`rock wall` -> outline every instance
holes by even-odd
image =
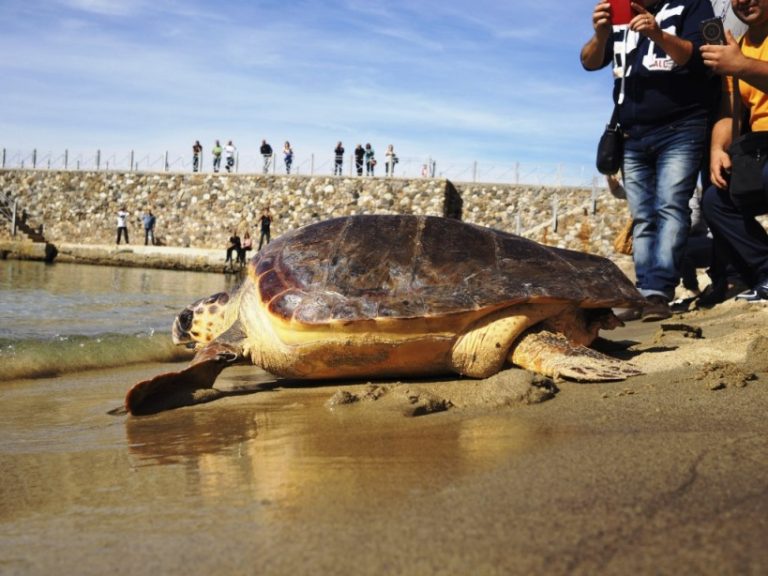
[[[452,183],[443,179],[419,179],[291,176],[244,174],[198,174],[98,171],[0,170],[0,199],[18,202],[19,211],[26,210],[28,222],[34,226],[43,225],[48,242],[75,242],[83,244],[113,244],[115,240],[116,212],[124,205],[131,215],[129,226],[132,243],[144,243],[141,217],[147,208],[157,216],[156,236],[163,245],[206,248],[221,248],[233,229],[258,237],[258,221],[263,208],[269,206],[273,215],[273,237],[303,225],[331,217],[355,214],[412,214],[461,216],[463,220],[527,236],[543,243],[611,256],[613,238],[627,217],[625,202],[614,199],[605,188],[554,188],[521,185]],[[10,225],[3,225],[0,240],[10,240]]]

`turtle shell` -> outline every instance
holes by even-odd
[[[545,246],[515,235],[446,218],[403,215],[360,215],[333,219],[306,226],[279,237],[256,255],[250,264],[249,276],[257,287],[260,298],[270,313],[280,318],[308,324],[388,318],[410,318],[459,314],[486,308],[490,309],[526,302],[572,302],[584,308],[634,307],[643,304],[643,298],[624,274],[608,259],[585,253]]]

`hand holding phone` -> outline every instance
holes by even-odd
[[[613,25],[627,25],[637,13],[631,8],[631,0],[608,0],[611,6],[612,17],[611,21]]]
[[[705,44],[722,45],[727,45],[723,23],[720,18],[715,17],[710,19],[704,20],[700,23],[700,28]]]

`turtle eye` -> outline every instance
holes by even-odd
[[[194,314],[191,310],[186,309],[178,315],[178,322],[181,329],[188,332],[191,327]]]
[[[221,292],[214,294],[207,298],[203,303],[206,305],[217,303],[226,304],[229,299],[229,294],[225,292]]]

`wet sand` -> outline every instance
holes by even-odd
[[[647,373],[624,382],[607,384],[541,383],[522,370],[510,369],[487,381],[459,380],[288,385],[243,367],[231,370],[217,385],[224,389],[251,389],[209,403],[138,418],[106,414],[120,403],[129,384],[175,365],[152,365],[3,384],[0,405],[0,573],[5,574],[580,574],[768,574],[768,307],[729,302],[704,313],[687,313],[663,323],[635,323],[604,335],[614,343],[613,353],[636,362]]]

